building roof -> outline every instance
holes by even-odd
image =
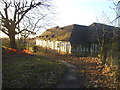
[[[47,40],[51,40],[64,41],[69,41],[71,34],[71,33],[73,29],[74,25],[68,25],[70,26],[61,27],[57,26],[53,28],[49,29],[47,29],[44,33],[39,36],[40,39]]]
[[[86,26],[75,24],[63,27],[56,26],[56,27],[49,29],[47,29],[44,33],[39,36],[39,39],[45,40],[49,40],[62,41],[69,41],[74,44],[85,44],[93,42],[97,42],[96,38],[95,37],[96,33],[94,32],[98,31],[96,32],[100,34],[103,29],[106,30],[110,31],[115,30],[115,27],[103,24],[98,23],[94,23],[89,26]]]
[[[92,42],[92,40],[89,33],[90,33],[89,27],[87,26],[78,25],[74,25],[74,27],[72,31],[71,38],[70,36],[70,41],[75,44],[85,44],[89,42]]]

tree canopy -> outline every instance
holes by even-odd
[[[52,1],[54,0],[1,0],[0,3],[0,13],[2,25],[1,26],[1,31],[7,35],[9,36],[10,40],[11,47],[16,48],[15,39],[15,35],[22,33],[27,31],[28,32],[33,34],[34,33],[40,29],[41,28],[43,28],[47,24],[49,23],[45,23],[51,18],[47,17],[52,13],[53,7]]]

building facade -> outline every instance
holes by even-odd
[[[70,42],[67,42],[63,41],[65,42],[61,41],[55,41],[45,40],[41,40],[37,39],[36,42],[37,47],[38,46],[45,47],[49,49],[52,49],[58,51],[59,53],[63,53],[66,54],[64,53],[71,54],[71,46]]]
[[[109,32],[110,30],[110,33],[113,29],[113,27],[107,25],[96,23],[94,23],[89,26],[84,26],[75,24],[63,27],[62,28],[58,27],[58,26],[47,30],[42,34],[38,37],[36,39],[36,45],[41,47],[45,47],[46,48],[55,50],[59,53],[70,54],[80,56],[86,56],[93,55],[97,55],[99,51],[99,43],[97,37],[99,36],[95,36],[99,34],[100,39],[101,39],[102,29],[101,27],[105,27],[104,29]],[[97,34],[96,32],[97,30]]]

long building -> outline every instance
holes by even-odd
[[[76,55],[82,56],[83,55],[89,56],[87,55],[97,54],[99,51],[99,44],[102,43],[103,39],[103,38],[108,38],[112,37],[113,31],[115,31],[115,27],[106,25],[104,24],[96,23],[91,24],[90,26],[86,26],[80,25],[75,24],[63,27],[56,26],[56,27],[49,29],[48,29],[36,39],[36,45],[43,47],[49,48],[55,50],[60,53]],[[104,33],[104,37],[103,36]]]

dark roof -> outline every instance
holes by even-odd
[[[116,27],[104,24],[100,23],[94,23],[89,26],[89,27],[93,27],[97,29],[101,29],[110,30],[108,31],[113,30],[116,28]]]
[[[47,29],[44,33],[39,36],[40,39],[47,40],[51,40],[64,41],[69,41],[71,36],[71,33],[73,29],[74,25],[68,25],[70,26],[60,27],[56,26],[56,27],[49,29]]]
[[[103,38],[103,34],[104,32],[104,36],[105,38],[109,38],[113,37],[113,33],[115,33],[112,31],[117,31],[118,28],[113,26],[108,25],[99,23],[94,23],[90,25],[89,28],[91,36],[95,38],[93,38],[91,39],[95,42],[97,42],[97,38],[102,39]]]
[[[71,38],[70,36],[70,41],[75,44],[79,44],[78,43],[82,44],[86,44],[86,42],[91,42],[91,37],[89,35],[90,32],[88,31],[90,31],[88,26],[76,25],[74,25],[74,27],[72,31]]]
[[[96,37],[95,39],[96,32],[97,30],[97,34],[102,34],[102,32],[101,32],[103,29],[107,31],[108,31],[112,32],[110,31],[115,30],[115,27],[99,23],[94,23],[89,26],[86,26],[75,24],[63,27],[56,26],[56,27],[49,29],[47,29],[44,33],[39,36],[40,39],[45,40],[49,40],[64,41],[70,41],[71,43],[78,44],[85,44],[93,42],[97,42]]]

